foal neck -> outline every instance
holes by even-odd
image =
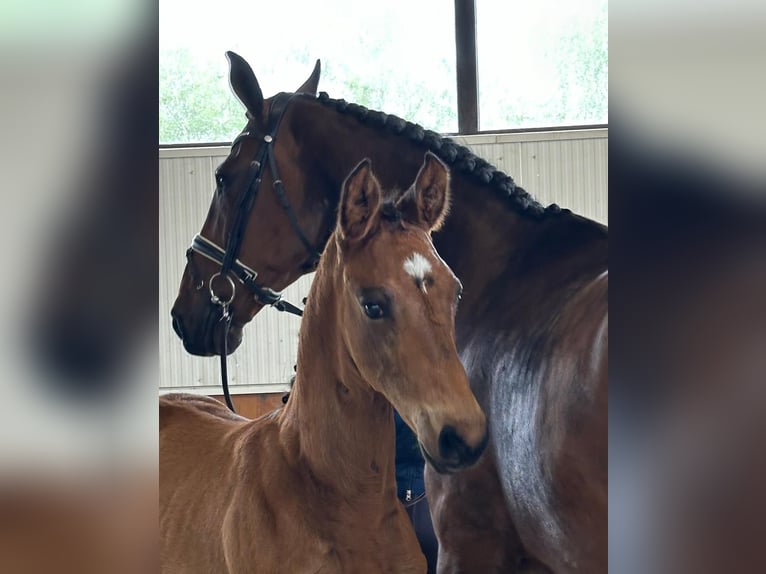
[[[343,288],[335,241],[331,237],[315,276],[301,323],[296,376],[289,400],[282,413],[282,437],[290,458],[294,463],[307,466],[312,476],[326,488],[337,488],[344,498],[369,495],[379,500],[388,491],[393,498],[396,492],[394,464],[395,433],[392,407],[385,397],[371,388],[356,369],[343,340],[338,313]]]

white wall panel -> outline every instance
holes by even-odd
[[[161,389],[220,393],[219,358],[198,358],[186,353],[171,327],[169,313],[175,297],[185,262],[185,252],[193,235],[200,230],[208,209],[213,187],[213,170],[226,156],[229,148],[160,149],[160,345]],[[519,184],[544,204],[555,203],[607,224],[608,186],[608,129],[589,130],[460,136],[455,139],[511,176]],[[297,317],[265,308],[246,328],[243,344],[229,359],[229,376],[233,393],[285,391],[295,362],[300,321]],[[285,291],[287,300],[298,302],[308,294],[311,276],[302,279]]]

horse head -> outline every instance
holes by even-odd
[[[316,212],[333,214],[323,198],[319,204],[303,190],[310,187],[310,172],[298,168],[300,149],[294,135],[283,120],[289,112],[288,104],[293,97],[302,94],[315,96],[320,73],[319,60],[308,80],[293,94],[281,93],[265,100],[252,69],[245,60],[233,52],[226,52],[230,65],[230,84],[234,93],[246,109],[247,125],[234,141],[229,155],[215,171],[216,187],[205,223],[187,254],[187,263],[172,313],[173,326],[189,353],[205,356],[234,351],[241,342],[243,327],[262,307],[279,302],[279,292],[305,273],[315,268],[323,245],[333,226],[326,216],[316,217]],[[221,318],[225,311],[231,318],[231,324],[225,328]]]

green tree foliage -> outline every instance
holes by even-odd
[[[546,30],[520,30],[518,35],[502,35],[507,23],[489,21],[498,28],[491,31],[491,43],[479,46],[480,70],[480,127],[485,130],[606,122],[608,117],[608,68],[607,3],[603,2],[588,11],[551,19]],[[320,88],[336,97],[399,116],[440,132],[457,132],[457,120],[454,53],[443,55],[445,42],[424,61],[402,44],[396,18],[389,15],[379,18],[374,39],[362,29],[343,41],[354,47],[324,60]],[[167,48],[160,53],[160,143],[191,143],[231,141],[245,124],[244,110],[228,87],[228,65],[222,53],[203,57],[184,48]],[[304,69],[307,75],[314,65],[314,57],[303,44],[279,58],[264,58],[252,63],[259,79],[277,77],[288,60],[292,69]],[[298,86],[278,85],[278,90],[292,90]],[[266,97],[271,95],[262,83]]]
[[[160,143],[224,142],[232,140],[245,124],[244,110],[228,86],[228,64],[222,56],[218,62],[193,59],[187,49],[166,50],[160,62]],[[324,84],[342,86],[340,93],[330,93],[334,97],[343,98],[370,108],[385,111],[442,131],[455,131],[457,124],[456,108],[453,85],[437,87],[423,81],[412,81],[397,74],[393,64],[369,66],[375,70],[375,77],[363,77],[352,72],[350,66],[327,61],[324,65],[320,87]],[[303,62],[305,70],[310,71],[313,63],[305,49],[295,54],[295,59]],[[445,57],[440,64],[443,76],[455,76]],[[282,89],[294,89],[298,86],[286,86]]]
[[[445,132],[457,130],[457,116],[454,81],[454,66],[444,58],[439,63],[440,70],[435,74],[450,81],[434,85],[425,77],[406,77],[397,73],[396,65],[381,60],[370,66],[376,72],[374,77],[359,77],[349,66],[328,67],[327,79],[342,86],[341,93],[331,96],[345,99],[375,110],[380,110],[420,124],[430,129]]]
[[[588,22],[576,21],[571,29],[561,37],[553,53],[560,82],[557,105],[553,115],[556,120],[573,122],[577,121],[585,123],[606,122],[608,117],[608,27],[607,4],[602,4],[596,19]]]
[[[160,96],[159,111],[160,143],[220,142],[229,141],[241,130],[245,122],[244,112],[241,106],[228,87],[227,78],[228,69],[224,58],[219,62],[194,60],[186,49],[175,49],[165,52],[160,60],[159,73]]]
[[[507,129],[525,127],[546,127],[590,123],[606,123],[608,119],[608,31],[607,4],[605,0],[578,4],[563,4],[548,0],[530,8],[525,18],[518,21],[510,19],[517,15],[513,4],[495,4],[491,7],[492,17],[486,16],[479,24],[480,125],[482,129]]]

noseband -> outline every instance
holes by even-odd
[[[226,362],[228,333],[232,318],[229,307],[236,293],[236,285],[231,275],[250,290],[258,302],[298,316],[302,316],[302,310],[282,298],[282,294],[256,282],[258,273],[238,259],[248,219],[260,186],[264,167],[267,161],[272,174],[274,191],[292,226],[295,233],[309,255],[309,262],[313,267],[318,261],[321,253],[312,246],[300,226],[296,215],[289,202],[277,169],[274,153],[276,135],[288,104],[295,94],[280,93],[272,98],[268,116],[268,133],[262,137],[245,130],[234,141],[231,148],[244,139],[262,139],[263,143],[249,169],[246,189],[237,203],[235,218],[228,238],[226,250],[200,234],[195,235],[186,255],[192,269],[191,256],[194,252],[220,265],[221,270],[211,276],[208,286],[212,303],[222,309],[220,321],[224,322],[223,345],[221,356],[222,385],[227,406],[234,411],[228,388]],[[220,283],[227,280],[231,293],[227,298],[216,295],[215,285]],[[196,289],[202,289],[203,283],[199,282]]]

